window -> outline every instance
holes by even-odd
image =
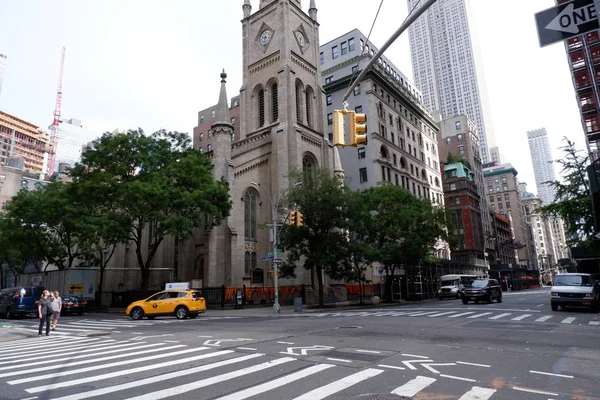
[[[456,130],[460,130],[461,128],[461,123],[460,121],[456,121],[455,124]]]
[[[358,153],[358,159],[362,159],[366,158],[366,149],[365,147],[361,147],[357,149]]]
[[[341,43],[341,54],[343,55],[347,54],[348,51],[347,42],[345,41]]]
[[[257,257],[256,252],[245,252],[245,266],[244,271],[246,276],[250,275],[251,272],[254,276],[254,270],[256,269],[257,263]],[[262,270],[258,269],[257,271],[260,271],[262,276]]]
[[[365,45],[364,46],[364,42],[361,38],[360,40],[361,52],[361,54],[364,49]],[[352,38],[351,40],[353,40]]]
[[[332,105],[332,95],[327,95],[326,98],[326,103],[328,106]]]
[[[399,142],[400,148],[404,150],[405,146],[405,143],[403,138],[399,138]]]
[[[200,123],[201,125],[204,121],[204,116],[202,115],[200,115]]]
[[[333,115],[332,113],[328,113],[327,116],[328,125],[332,125],[333,123]]]
[[[207,151],[210,151],[208,152],[212,151],[212,146],[213,145],[209,144],[207,146]]]
[[[355,49],[355,40],[354,38],[350,38],[348,41],[348,47],[350,52],[354,51]]]
[[[333,77],[334,76],[329,76],[331,77],[327,77],[325,80],[325,84],[329,84],[332,83]]]
[[[502,203],[498,203],[498,209],[503,209],[503,204]]]
[[[494,202],[494,196],[490,196],[490,198],[489,196],[490,202]]]
[[[360,114],[361,112],[362,114],[362,106],[358,106],[356,107],[355,108],[355,112]]]
[[[494,182],[497,186],[499,184],[499,180],[497,179],[495,179]]]
[[[231,125],[235,125],[236,120],[235,117],[231,117]]]
[[[465,146],[459,146],[458,149],[460,155],[464,155],[465,154],[464,147]]]
[[[506,202],[506,208],[509,209],[511,208],[510,202]]]
[[[507,183],[507,179],[504,175],[502,178],[501,176],[502,182],[503,183]]]
[[[210,128],[207,132],[207,136],[210,137],[212,137],[212,131]]]
[[[497,199],[499,202],[502,201],[502,195],[498,194],[497,197]]]
[[[360,183],[363,183],[368,181],[367,176],[367,169],[365,168],[360,168],[359,171]]]
[[[396,154],[393,154],[393,164],[396,165],[397,165],[397,158]]]
[[[215,111],[214,109],[211,113],[211,119],[214,119],[215,117]]]
[[[338,46],[333,46],[332,49],[332,59],[337,59],[339,55]]]
[[[462,142],[463,138],[463,135],[462,134],[458,134],[457,136],[457,140],[458,142]]]
[[[278,84],[274,83],[271,88],[272,96],[272,122],[274,122],[278,120]]]
[[[504,194],[504,199],[507,200],[509,200],[509,194],[507,193]]]
[[[487,186],[490,187],[492,186],[492,180],[488,180],[487,182]]]
[[[438,168],[437,161],[433,160],[435,161],[433,161],[434,169],[437,169]]]
[[[488,191],[489,193],[493,194],[494,192],[493,188],[490,187]]]
[[[258,99],[259,105],[258,103],[259,111],[259,127],[260,127],[264,126],[265,122],[265,99],[264,90],[260,90],[259,94],[258,95]]]
[[[451,137],[447,137],[446,140],[447,144],[451,144]]]
[[[496,187],[495,189],[496,193],[500,192],[500,187]]]
[[[301,92],[302,90],[299,84],[296,84],[295,90],[296,90],[295,96],[296,98],[296,117],[298,122],[302,122],[302,111]]]
[[[204,135],[201,131],[199,134],[199,141],[203,141],[203,135]]]
[[[503,185],[503,191],[508,191],[508,186],[507,185]]]
[[[356,96],[360,94],[361,93],[360,84],[356,86],[353,91],[354,96]]]
[[[450,186],[450,190],[452,191],[456,190],[456,185],[455,183],[451,183]]]
[[[311,105],[312,99],[312,93],[311,91],[307,89],[306,92],[305,104],[306,112],[306,123],[308,126],[312,126],[312,103]]]
[[[324,63],[324,53],[322,52],[320,52],[320,64],[323,65]]]

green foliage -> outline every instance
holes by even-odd
[[[590,158],[575,148],[575,143],[564,137],[567,144],[561,148],[564,152],[564,158],[555,161],[562,166],[561,173],[565,181],[545,182],[556,190],[555,202],[544,206],[538,209],[544,217],[560,217],[566,224],[567,245],[586,247],[593,243],[594,229],[594,223],[589,183],[586,168]]]
[[[74,167],[71,174],[81,196],[90,200],[98,210],[91,220],[103,227],[102,236],[107,236],[107,243],[127,242],[135,244],[137,261],[142,275],[142,291],[147,288],[151,263],[159,247],[166,236],[173,236],[183,240],[192,237],[196,228],[217,225],[228,216],[231,208],[227,181],[215,181],[212,174],[212,166],[202,153],[191,146],[191,140],[186,134],[161,130],[150,136],[144,135],[142,129],[114,134],[105,134],[94,142],[82,155],[82,161]],[[147,240],[141,236],[147,227],[150,236]]]
[[[470,170],[472,170],[470,163],[459,153],[455,153],[449,152],[447,158],[446,163],[444,164],[448,164],[461,163]]]

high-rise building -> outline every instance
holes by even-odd
[[[531,158],[532,162],[538,195],[544,204],[552,204],[555,200],[556,190],[550,185],[547,182],[556,180],[551,149],[547,133],[545,128],[535,129],[537,130],[528,131],[527,134]]]
[[[491,162],[496,163],[496,165],[500,165],[506,163],[505,159],[500,151],[498,146],[493,146],[495,147],[490,147],[490,158]]]
[[[59,171],[59,164],[64,163],[68,164],[72,167],[75,163],[80,161],[82,150],[88,143],[100,137],[101,135],[94,131],[90,130],[83,126],[80,120],[71,118],[73,119],[63,120],[60,125],[58,142],[56,146],[56,155],[55,172]]]
[[[9,114],[0,111],[0,164],[7,165],[10,157],[21,157],[24,161],[23,170],[32,173],[40,173],[44,172],[47,159],[47,153],[49,149],[49,141],[47,133],[35,125]]]
[[[425,105],[431,110],[440,112],[444,118],[464,114],[476,123],[480,141],[481,157],[484,164],[489,162],[489,147],[495,146],[481,64],[478,60],[479,55],[473,48],[472,34],[473,26],[469,24],[468,11],[468,0],[439,0],[409,27],[409,37],[415,84],[422,93]],[[413,9],[421,0],[408,0],[409,9]]]
[[[1,95],[2,86],[4,75],[5,70],[6,66],[7,56],[1,53],[0,54],[0,93]]]

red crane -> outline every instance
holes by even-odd
[[[61,115],[62,93],[62,87],[64,63],[66,48],[63,46],[59,72],[58,85],[53,122],[50,128],[50,142],[51,146],[48,167],[47,176],[51,177],[54,173],[56,158],[56,150],[58,142],[59,126]]]

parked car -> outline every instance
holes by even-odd
[[[78,297],[74,296],[62,296],[62,306],[61,313],[62,315],[67,314],[73,314],[82,315],[86,310],[87,305],[87,301]]]
[[[155,294],[144,300],[137,301],[132,303],[127,307],[126,312],[132,319],[137,320],[142,319],[145,315],[149,319],[153,319],[157,316],[174,315],[179,319],[184,319],[188,317],[195,318],[201,313],[205,312],[206,308],[205,300],[198,291],[190,290],[167,290]]]
[[[563,273],[555,275],[553,285],[551,288],[551,307],[553,311],[557,311],[559,307],[565,308],[573,306],[582,307],[590,307],[594,312],[598,312],[600,305],[600,286],[597,282],[597,276],[583,273]]]
[[[502,291],[501,286],[496,279],[476,279],[464,288],[462,294],[462,300],[463,304],[468,304],[469,301],[474,301],[476,304],[480,301],[485,301],[488,303],[492,303],[495,299],[498,303],[502,303]]]
[[[2,315],[8,319],[15,317],[22,317],[28,314],[37,314],[38,310],[38,302],[45,287],[16,287],[14,288],[1,289],[0,294],[0,315]]]

